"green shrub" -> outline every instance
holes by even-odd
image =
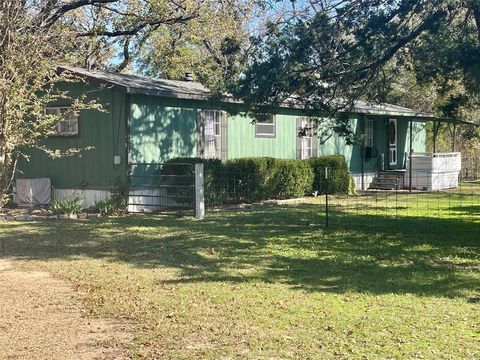
[[[224,204],[239,203],[248,203],[270,199],[283,199],[299,197],[310,194],[316,191],[320,193],[347,193],[351,187],[351,178],[349,174],[347,165],[343,156],[334,155],[302,160],[277,159],[268,157],[258,157],[242,158],[229,160],[224,163],[216,159],[184,158],[177,158],[166,162],[160,175],[186,175],[191,174],[192,166],[173,166],[180,163],[187,164],[203,163],[205,172],[204,176],[205,198],[207,207]],[[161,184],[182,185],[191,185],[193,177],[171,177],[165,176]],[[188,193],[182,188],[170,188],[168,194],[176,194],[184,196]],[[330,169],[328,182],[325,179],[325,166]],[[186,205],[192,203],[179,198],[178,201]],[[193,187],[190,194],[193,201]]]
[[[126,208],[125,199],[124,197],[118,197],[112,194],[112,196],[105,200],[96,201],[94,205],[92,206],[91,211],[102,214],[109,215],[120,214],[124,212]]]
[[[329,194],[341,193],[345,194],[349,192],[351,177],[349,173],[347,164],[346,164],[344,156],[340,155],[333,155],[329,156],[325,156],[313,158],[307,160],[314,172],[313,191],[318,191],[318,193],[325,193],[327,190]],[[325,168],[329,168],[328,180],[325,177]]]
[[[70,198],[61,200],[54,200],[50,202],[48,210],[51,213],[56,215],[59,214],[76,214],[82,211],[83,207],[79,197]]]
[[[291,160],[277,159],[273,168],[271,185],[272,189],[271,197],[278,199],[298,198],[311,193],[314,179],[313,171],[309,163],[304,160]]]
[[[265,157],[258,157],[254,158],[243,158],[228,160],[224,165],[224,169],[223,176],[228,189],[228,195],[236,202],[252,202],[267,199],[274,195],[274,191],[271,184],[273,172],[276,165],[277,159]]]

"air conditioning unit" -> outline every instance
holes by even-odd
[[[18,206],[30,206],[28,207],[37,206],[47,205],[50,203],[52,195],[51,180],[48,178],[39,178],[35,179],[16,179],[16,202]]]

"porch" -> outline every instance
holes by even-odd
[[[417,118],[398,117],[394,118],[377,117],[373,128],[376,135],[374,141],[366,142],[361,145],[361,158],[362,164],[360,181],[356,181],[360,189],[375,189],[386,190],[401,189],[431,191],[458,188],[460,173],[462,169],[462,154],[455,151],[455,131],[453,131],[451,152],[436,152],[436,138],[441,123],[450,124],[454,129],[459,125],[465,125],[472,126],[473,124],[463,121],[425,116]],[[429,121],[433,123],[433,152],[426,152],[426,125]],[[369,117],[364,117],[364,129],[368,130]],[[365,131],[366,139],[368,139],[368,131]],[[379,154],[373,157],[373,164],[371,154]]]

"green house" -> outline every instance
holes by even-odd
[[[44,145],[52,149],[66,150],[70,148],[86,149],[77,156],[52,159],[39,150],[31,151],[29,160],[21,160],[18,165],[17,178],[50,178],[56,198],[68,196],[81,190],[87,206],[108,196],[113,186],[130,183],[129,177],[141,167],[155,166],[175,157],[201,157],[225,160],[244,157],[261,156],[292,159],[332,154],[344,155],[352,175],[359,188],[367,188],[380,170],[405,170],[406,153],[411,143],[414,152],[426,152],[425,121],[432,119],[427,115],[417,114],[414,110],[391,105],[374,105],[358,102],[349,114],[354,130],[365,135],[365,144],[347,145],[343,138],[333,133],[326,132],[300,131],[312,128],[311,121],[302,109],[279,108],[277,113],[261,121],[253,121],[242,112],[242,103],[227,98],[220,102],[212,102],[209,90],[199,83],[191,81],[176,81],[63,67],[61,71],[69,71],[82,78],[83,82],[59,84],[60,90],[67,90],[73,97],[82,95],[103,105],[105,111],[91,110],[82,110],[78,116],[68,115],[68,104],[57,104],[46,110],[66,115],[58,126],[58,134],[45,140]]]

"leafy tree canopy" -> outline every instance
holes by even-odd
[[[339,109],[347,107],[356,99],[375,101],[394,100],[405,103],[410,92],[406,93],[405,88],[424,90],[424,104],[428,104],[428,98],[435,94],[435,107],[424,107],[425,110],[452,117],[465,116],[465,109],[477,106],[477,96],[480,90],[480,1],[410,0],[317,0],[306,3],[297,1],[293,4],[304,5],[283,21],[268,24],[266,35],[254,39],[253,50],[250,55],[248,68],[230,89],[245,101],[252,112],[265,113],[288,100],[318,111],[335,113]],[[407,105],[417,107],[413,101]],[[348,130],[344,125],[342,129],[348,134]]]

